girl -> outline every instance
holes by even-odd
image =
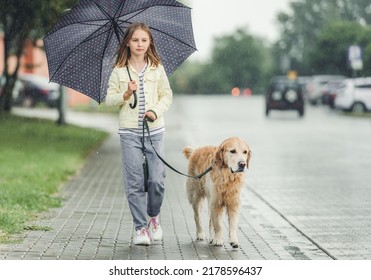
[[[127,28],[118,51],[117,60],[109,81],[109,85],[105,102],[109,106],[119,106],[119,131],[122,154],[124,181],[126,193],[136,232],[134,239],[134,245],[149,245],[152,240],[162,240],[162,231],[158,218],[164,195],[165,166],[156,155],[150,144],[148,134],[143,139],[143,118],[150,119],[149,125],[151,138],[157,152],[163,157],[164,151],[163,135],[165,130],[163,114],[167,111],[172,102],[172,92],[164,68],[160,63],[160,58],[156,50],[152,34],[148,26],[142,23],[134,23]],[[145,151],[148,163],[147,193],[144,189],[145,181],[143,168],[142,141],[144,141]],[[138,93],[138,105],[132,109],[129,104],[134,104],[133,91]],[[146,220],[149,215],[149,221]]]

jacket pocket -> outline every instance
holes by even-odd
[[[144,89],[146,96],[147,101],[150,101],[150,107],[151,107],[155,104],[157,104],[158,100],[157,92],[158,84],[160,76],[157,71],[156,71],[148,73],[145,77],[144,88]]]
[[[119,78],[120,86],[120,90],[122,91],[126,91],[128,89],[128,85],[130,81],[129,77],[126,75],[121,75]]]

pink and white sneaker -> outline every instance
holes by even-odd
[[[134,244],[137,245],[150,245],[151,239],[149,231],[148,232],[147,228],[144,227],[136,231],[136,235],[134,237]]]
[[[149,221],[148,225],[148,229],[151,236],[154,241],[158,241],[162,240],[163,234],[161,226],[160,227],[158,216],[154,217],[152,217]]]

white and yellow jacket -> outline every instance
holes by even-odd
[[[163,114],[167,111],[172,102],[172,91],[165,71],[163,65],[156,67],[150,66],[145,70],[144,77],[145,111],[151,110],[154,111],[158,118],[153,122],[148,124],[151,129],[152,128],[163,126],[164,122]],[[138,128],[138,122],[139,106],[137,106],[133,109],[130,108],[129,104],[134,103],[134,99],[133,94],[128,101],[124,101],[123,96],[128,88],[128,84],[130,80],[126,67],[115,67],[113,70],[109,79],[108,88],[105,103],[109,106],[120,106],[119,121],[119,126],[122,128]],[[135,69],[129,65],[129,69],[131,77],[139,86],[139,76]]]

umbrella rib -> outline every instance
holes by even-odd
[[[127,20],[129,20],[137,15],[150,8],[157,7],[174,7],[188,9],[192,9],[186,6],[178,6],[170,4],[161,4],[159,5],[151,6],[140,8],[129,13],[136,13],[136,14],[132,16],[132,17]],[[118,18],[123,17],[127,15],[128,14],[124,14],[124,15],[118,17],[117,19],[120,19]]]
[[[149,9],[147,8],[143,9],[142,9],[131,12],[133,13],[137,13],[131,16],[131,17],[124,21],[124,22],[127,21],[128,21],[132,18],[143,12],[143,11]],[[123,21],[119,19],[121,18],[120,17],[123,17],[127,15],[126,13],[125,15],[121,16],[117,18],[117,21]]]
[[[156,28],[151,27],[149,27],[153,30],[166,35],[187,46],[195,50],[196,50],[198,49],[188,43],[181,40],[176,37],[162,31]],[[122,20],[120,21],[123,23],[129,23],[129,24],[133,23],[133,22],[125,20],[126,21]]]
[[[120,15],[125,6],[126,2],[127,1],[122,1],[119,8],[117,10],[114,15],[114,18],[116,18],[116,16],[119,12]]]
[[[115,22],[115,18],[110,16],[108,12],[104,10],[104,8],[99,4],[93,0],[92,1],[98,8],[109,20],[111,22],[117,37],[118,41],[120,40],[118,32],[118,28],[119,30],[116,20]]]
[[[181,40],[174,36],[168,34],[156,28],[151,28],[151,29],[161,33],[165,34],[170,37],[174,39],[179,42],[180,42],[189,47],[195,50],[196,50],[198,49],[188,43]]]
[[[69,53],[66,57],[60,64],[58,68],[54,72],[50,79],[52,81],[54,77],[58,72],[61,67],[63,66],[67,59],[78,47],[87,42],[91,40],[96,38],[96,37],[100,36],[105,33],[112,31],[109,28],[109,30],[102,32],[104,33],[96,34],[95,36],[91,36],[92,34],[87,38],[85,39],[74,48]],[[107,23],[104,25],[93,33],[93,34],[100,30],[105,26],[109,23]],[[63,74],[63,71],[60,73],[58,74]]]
[[[146,10],[150,8],[157,7],[174,7],[187,9],[191,9],[190,7],[183,5],[185,6],[179,6],[171,4],[159,4],[157,5],[153,5],[151,6],[138,8],[138,9],[131,12],[132,13],[137,12],[141,13],[144,10]],[[125,15],[119,16],[121,17],[126,15],[128,14],[123,14]]]
[[[107,21],[107,23],[112,22],[112,17],[108,16],[110,15],[105,11],[93,0],[92,1],[102,13],[105,17],[106,18],[98,19],[88,19],[80,21],[73,22],[72,24],[79,24],[95,26],[101,26],[101,24],[89,24],[93,22]],[[50,34],[48,34],[43,38],[45,38],[64,28],[68,27],[71,25],[66,25],[54,31]],[[103,26],[105,26],[104,24]]]
[[[57,32],[58,32],[63,29],[72,26],[70,25],[78,24],[94,26],[103,26],[100,24],[89,24],[89,22],[96,22],[103,21],[107,21],[106,25],[108,22],[109,24],[109,19],[105,18],[103,19],[92,20],[86,21],[88,20],[78,21],[73,23],[62,27],[58,29],[53,31],[52,33],[48,34],[44,37],[44,39],[48,37]]]
[[[105,53],[107,50],[107,48],[111,39],[113,35],[113,34],[112,30],[108,30],[111,31],[109,35],[107,37],[104,50],[105,50],[102,54],[101,60],[99,61],[101,61],[100,74],[100,79],[102,79],[103,64],[103,60],[105,55]],[[99,104],[100,104],[102,100],[101,101],[101,96],[99,93]],[[100,85],[101,87],[101,82]],[[119,43],[120,45],[120,42]]]
[[[139,9],[135,11],[131,12],[132,13],[136,12],[136,14],[125,20],[120,20],[119,18],[122,17],[126,16],[125,15],[121,16],[118,18],[117,17],[117,21],[123,23],[127,23],[131,24],[135,22],[129,20],[131,19],[144,11],[150,8],[154,7],[155,6],[150,6],[148,7]],[[154,28],[150,26],[150,28],[161,33],[173,38],[174,39],[190,47],[195,50],[197,50],[198,49],[193,46],[192,46],[186,42],[183,41],[179,39],[160,30],[156,28]],[[179,6],[168,4],[161,4],[163,5],[158,5],[156,6],[169,7],[175,7],[187,9],[192,9],[186,6]]]
[[[107,18],[111,19],[110,15],[96,2],[93,0],[91,0],[97,7]]]
[[[103,25],[96,23],[91,22],[93,21],[88,22],[80,21],[82,22],[77,22],[73,24],[79,24],[93,26],[101,26]],[[101,20],[95,20],[98,21],[103,21]]]

